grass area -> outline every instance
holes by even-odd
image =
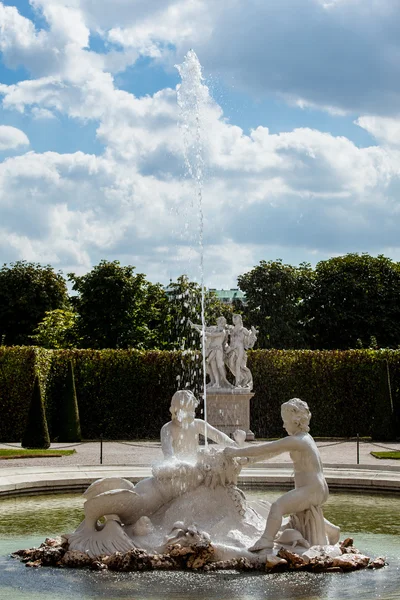
[[[395,459],[400,460],[400,451],[390,451],[378,452],[372,451],[370,454],[376,458],[381,459]]]
[[[25,458],[48,457],[57,457],[66,456],[76,453],[75,449],[65,450],[52,450],[28,449],[14,448],[12,449],[0,449],[0,460],[15,459]]]

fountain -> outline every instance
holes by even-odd
[[[84,519],[75,532],[64,535],[58,540],[47,540],[40,548],[16,552],[30,566],[48,565],[70,567],[86,566],[99,570],[130,571],[154,569],[171,570],[184,569],[210,571],[231,568],[244,570],[283,571],[345,571],[385,567],[385,558],[372,560],[355,549],[351,538],[339,543],[340,529],[324,517],[322,508],[329,496],[318,450],[313,439],[308,433],[311,414],[306,403],[296,398],[282,404],[282,418],[288,436],[279,440],[250,446],[244,446],[245,431],[237,430],[233,439],[195,416],[196,399],[190,390],[180,390],[174,394],[171,403],[171,421],[161,429],[161,444],[165,460],[153,465],[152,477],[141,480],[135,487],[129,480],[113,477],[97,480],[85,492]],[[291,452],[295,476],[295,488],[279,497],[273,503],[248,500],[236,484],[242,465],[254,459],[267,458],[284,452]],[[226,448],[199,447],[199,434],[205,435],[206,430],[209,437]]]
[[[194,418],[198,401],[188,389],[177,391],[171,401],[171,421],[163,426],[160,434],[164,460],[152,467],[152,476],[135,485],[123,478],[108,478],[95,481],[85,492],[84,519],[75,531],[56,539],[48,539],[39,547],[14,553],[30,566],[89,567],[93,570],[108,571],[184,570],[213,572],[220,569],[256,570],[271,573],[286,571],[298,574],[374,569],[386,566],[384,557],[372,560],[354,548],[352,538],[339,543],[340,529],[324,517],[322,508],[328,499],[328,491],[318,450],[308,431],[311,414],[307,404],[295,398],[282,405],[282,417],[288,436],[273,442],[245,445],[245,438],[250,439],[249,404],[252,394],[252,377],[246,363],[246,349],[253,347],[258,331],[243,327],[240,315],[235,315],[231,326],[221,317],[215,326],[206,327],[204,316],[203,262],[201,262],[202,315],[200,325],[191,324],[201,335],[203,354],[204,420]],[[284,452],[290,452],[295,475],[295,488],[277,497],[274,501],[248,499],[236,484],[243,465]],[[202,187],[203,166],[200,145],[199,104],[193,103],[188,92],[190,85],[202,97],[201,70],[195,55],[191,50],[180,69],[181,76],[190,78],[189,88],[182,86],[178,98],[182,108],[187,111],[194,123],[194,137],[199,146],[186,141],[188,169],[195,181],[199,206],[201,247],[203,242]],[[199,446],[199,435],[209,438],[225,447]],[[233,415],[229,422],[217,423],[220,412]],[[235,382],[230,383],[226,369],[231,372]],[[211,402],[207,416],[207,398]]]
[[[247,364],[246,350],[254,347],[257,337],[257,332],[253,326],[250,331],[243,327],[241,315],[233,315],[233,325],[227,325],[223,316],[219,318],[216,326],[206,327],[205,319],[204,276],[204,250],[203,237],[204,233],[203,190],[205,163],[203,134],[205,129],[204,114],[210,101],[209,92],[203,80],[201,65],[194,51],[190,49],[182,64],[177,66],[182,82],[177,91],[177,98],[180,109],[184,144],[184,155],[187,174],[194,182],[194,196],[197,201],[199,220],[200,273],[201,297],[201,324],[197,325],[190,323],[193,328],[197,330],[201,337],[203,382],[204,417],[206,430],[208,422],[230,436],[238,427],[246,431],[246,441],[254,440],[254,435],[250,428],[250,401],[252,397],[253,379]],[[234,377],[234,384],[230,384],[227,378],[226,366]],[[207,385],[207,374],[210,380]]]

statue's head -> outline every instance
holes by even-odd
[[[232,317],[232,322],[236,325],[237,323],[241,325],[243,324],[242,316],[239,314],[233,314]]]
[[[225,327],[227,323],[226,320],[227,319],[223,316],[221,316],[217,318],[217,326],[221,328]]]
[[[282,404],[281,409],[281,413],[285,428],[290,435],[300,432],[309,432],[309,425],[311,417],[311,413],[307,404],[307,403],[297,398],[294,398]]]
[[[195,418],[195,411],[199,403],[191,390],[179,390],[173,394],[171,401],[170,411],[172,419],[179,423],[190,422]]]

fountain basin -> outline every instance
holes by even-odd
[[[0,597],[12,600],[51,600],[105,598],[109,600],[120,598],[165,598],[169,599],[184,598],[266,598],[272,599],[297,598],[308,600],[315,598],[343,599],[359,597],[367,600],[378,597],[384,600],[393,600],[400,595],[400,572],[398,568],[400,556],[400,525],[398,518],[400,507],[400,495],[333,493],[324,508],[327,517],[340,525],[343,531],[342,537],[349,535],[355,537],[356,545],[363,551],[372,556],[386,554],[390,566],[378,571],[366,571],[347,574],[288,573],[284,574],[242,573],[231,571],[207,574],[188,572],[119,573],[64,570],[50,568],[33,570],[6,556],[18,548],[36,546],[48,535],[57,535],[74,529],[82,517],[83,499],[77,495],[64,495],[3,498],[0,502]],[[269,489],[265,492],[258,490],[245,491],[248,496],[273,500],[281,494],[280,490]]]
[[[7,469],[0,469],[0,497],[27,494],[50,493],[72,491],[84,491],[88,486],[99,478],[108,477],[121,477],[136,483],[145,477],[151,476],[151,466],[115,466],[111,465],[95,466],[76,465],[68,467],[44,467],[39,465],[34,467],[22,467],[12,473]],[[324,463],[324,474],[330,489],[347,490],[379,491],[400,493],[400,467],[389,465],[337,465]],[[248,468],[244,468],[239,476],[239,484],[248,487],[278,487],[284,489],[293,487],[293,468],[287,463],[260,463]]]

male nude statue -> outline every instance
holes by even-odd
[[[308,433],[311,414],[307,404],[302,400],[295,398],[283,403],[281,410],[283,425],[289,435],[279,440],[241,448],[225,448],[224,453],[228,456],[238,456],[250,458],[267,459],[288,451],[294,466],[295,489],[284,494],[271,505],[264,533],[261,538],[249,549],[254,552],[273,548],[275,538],[282,524],[282,520],[285,515],[295,514],[309,509],[313,507],[319,507],[327,501],[329,493],[318,449],[313,439]]]

